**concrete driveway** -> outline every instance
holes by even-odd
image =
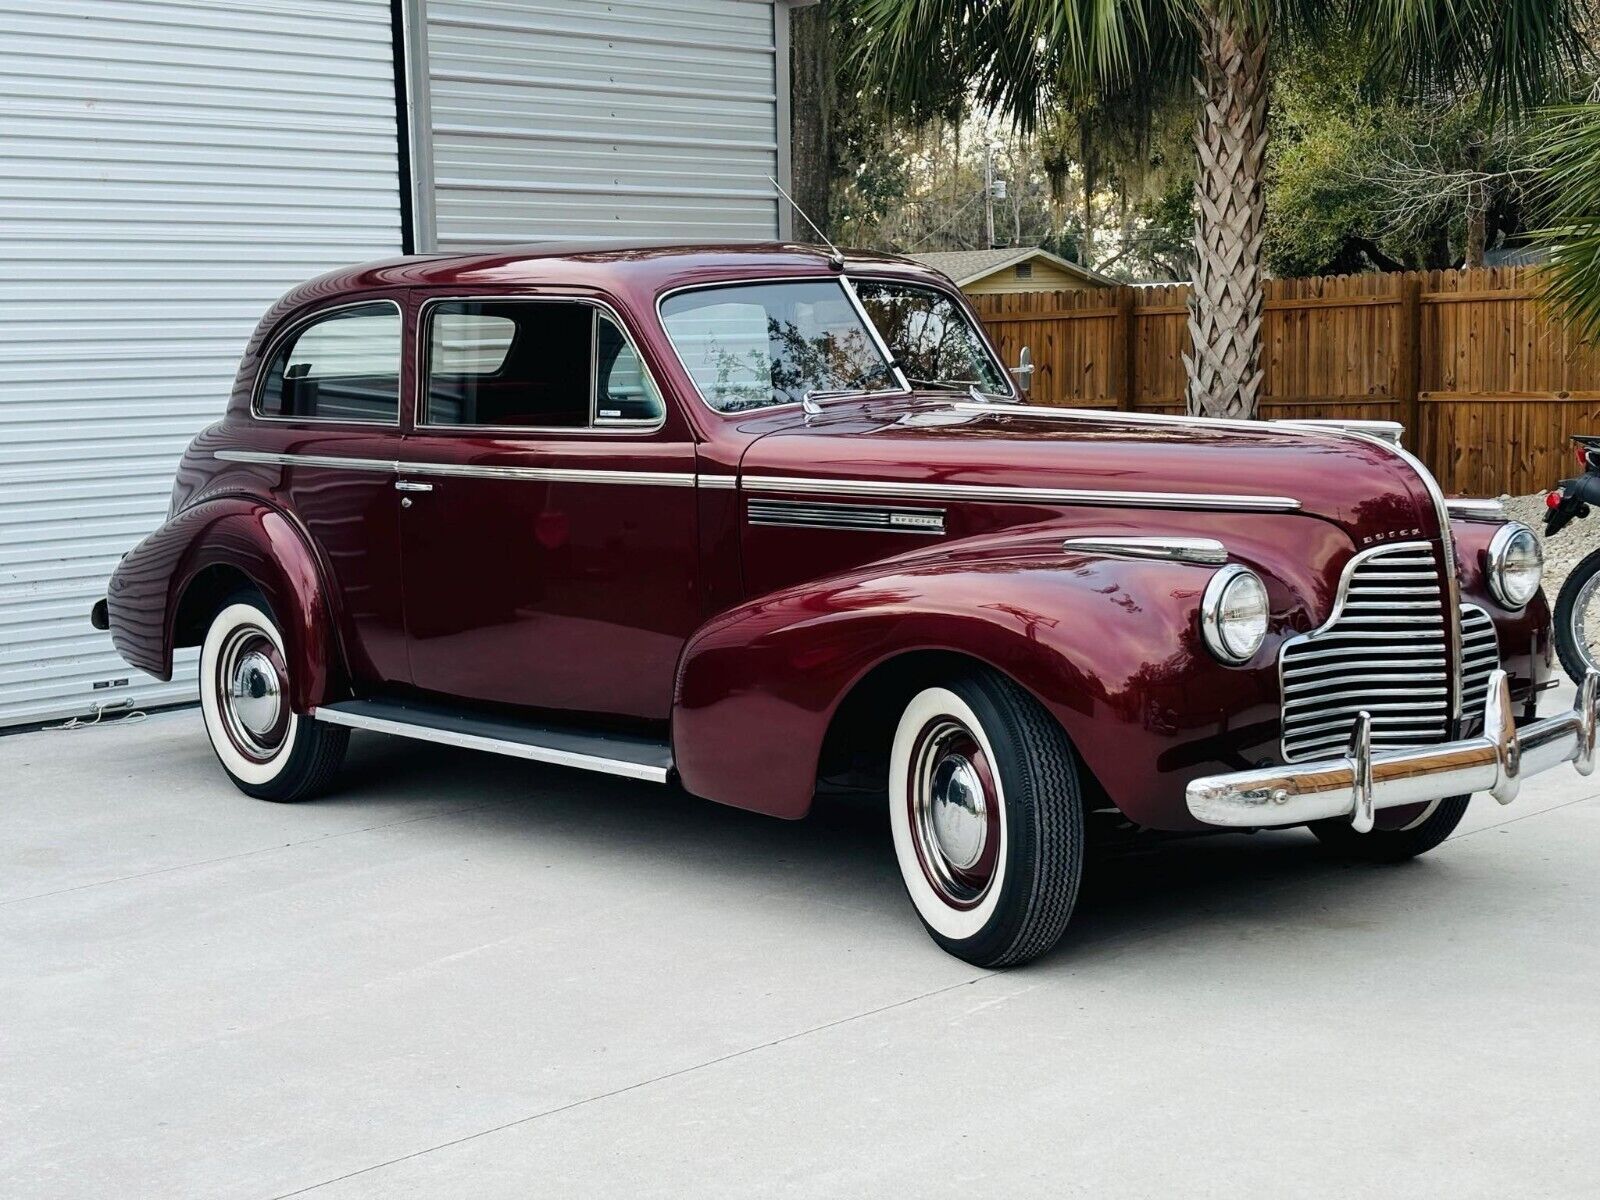
[[[800,825],[769,821],[653,788],[368,736],[355,738],[343,791],[301,807],[249,801],[221,778],[195,711],[129,725],[0,737],[0,1197],[468,1197],[593,1196],[1594,1197],[1600,1189],[1600,870],[1600,776],[1546,775],[1507,810],[1480,798],[1456,838],[1420,862],[1385,869],[1329,862],[1305,833],[1205,839],[1098,867],[1066,942],[1032,968],[991,974],[942,955],[925,937],[903,897],[879,814],[836,808]]]

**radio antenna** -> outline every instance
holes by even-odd
[[[789,194],[773,176],[767,177],[777,191],[801,217],[830,252],[829,263],[834,270],[843,271],[845,264],[844,257],[842,253],[812,220],[804,210]]]

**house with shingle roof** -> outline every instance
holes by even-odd
[[[983,250],[913,253],[909,257],[946,275],[965,292],[972,295],[1021,292],[1079,290],[1116,286],[1114,280],[1038,247],[1011,247]]]

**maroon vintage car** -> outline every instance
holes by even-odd
[[[544,247],[401,259],[334,273],[293,290],[266,315],[245,353],[226,417],[197,438],[182,461],[167,523],[125,558],[95,616],[133,665],[169,678],[176,646],[199,646],[203,718],[219,759],[240,790],[268,800],[301,800],[330,785],[355,727],[666,783],[721,803],[799,819],[821,789],[887,797],[896,855],[914,908],[941,946],[980,965],[1024,962],[1056,941],[1073,909],[1086,835],[1096,826],[1175,832],[1305,825],[1343,852],[1382,860],[1421,854],[1449,835],[1476,790],[1511,801],[1521,778],[1567,761],[1592,769],[1597,676],[1586,679],[1573,710],[1538,721],[1534,707],[1553,670],[1537,540],[1482,502],[1449,502],[1389,427],[1228,422],[1028,406],[949,281],[899,258],[771,246]]]

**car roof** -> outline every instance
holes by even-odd
[[[828,248],[797,243],[771,242],[704,243],[706,242],[552,242],[473,251],[405,256],[342,268],[301,285],[284,297],[282,307],[293,308],[368,291],[407,287],[510,289],[533,286],[580,286],[636,295],[655,294],[696,283],[790,275],[828,276],[836,271]],[[912,261],[895,255],[853,250],[843,252],[845,272],[884,272],[948,284],[942,275]]]

